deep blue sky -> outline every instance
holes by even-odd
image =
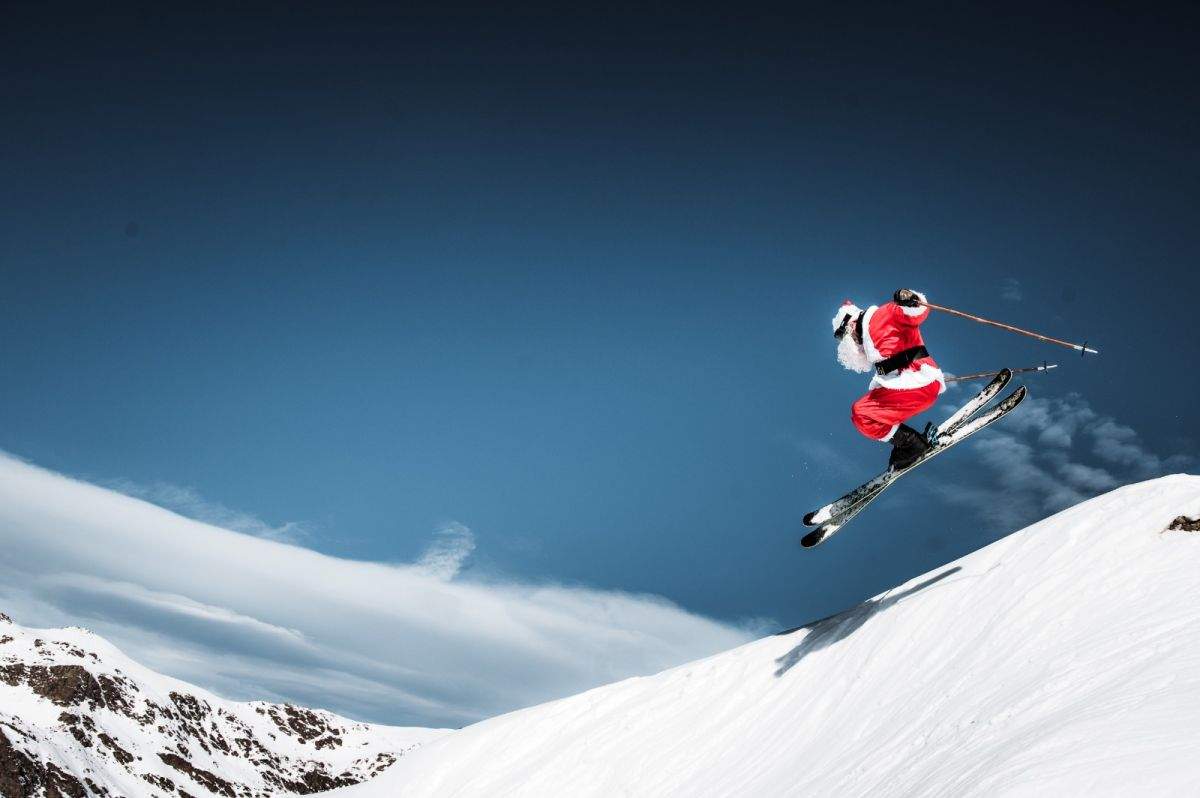
[[[819,551],[799,550],[800,515],[878,470],[887,453],[852,430],[847,409],[867,381],[836,366],[828,319],[845,296],[867,305],[910,285],[945,303],[1096,344],[1103,354],[1094,361],[945,317],[928,322],[928,346],[947,370],[962,372],[1055,359],[1064,367],[1028,382],[1040,399],[1077,392],[1094,412],[1136,429],[1144,450],[1164,456],[1196,450],[1194,312],[1200,246],[1197,15],[1136,10],[978,11],[883,5],[780,12],[637,9],[404,11],[394,8],[226,13],[15,8],[0,33],[5,82],[2,143],[0,447],[39,464],[94,480],[190,486],[207,499],[275,522],[304,521],[315,549],[355,558],[405,561],[419,554],[439,523],[453,518],[477,534],[475,569],[661,594],[691,609],[728,619],[763,616],[791,625],[842,607],[1011,531],[931,491],[980,465],[980,450],[965,450],[932,465]]]

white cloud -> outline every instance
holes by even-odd
[[[448,522],[437,530],[437,538],[426,550],[418,561],[417,566],[435,578],[444,581],[449,581],[459,574],[464,564],[476,547],[474,536],[470,529],[458,522]]]
[[[1114,476],[1105,469],[1092,467],[1079,463],[1065,462],[1058,465],[1057,472],[1066,482],[1082,490],[1095,491],[1105,491],[1117,487],[1120,483]]]
[[[311,532],[305,524],[293,521],[272,525],[254,515],[227,507],[217,502],[206,500],[193,488],[158,482],[148,485],[142,485],[129,480],[119,479],[100,483],[121,493],[150,502],[190,518],[227,529],[282,542],[300,543],[311,538]]]
[[[0,454],[0,609],[26,625],[85,624],[147,665],[235,698],[275,698],[321,706],[369,720],[422,725],[458,725],[625,677],[649,673],[741,644],[752,637],[748,631],[698,616],[657,597],[577,587],[468,578],[460,571],[476,544],[469,528],[448,522],[417,564],[403,565],[350,561],[186,518],[142,500],[53,473]]]
[[[955,479],[932,489],[949,503],[975,508],[1000,531],[1016,528],[1120,485],[1191,467],[1196,459],[1184,453],[1163,458],[1149,449],[1134,429],[1096,412],[1081,395],[1072,394],[1059,398],[1028,398],[1016,412],[966,445],[977,455],[988,472],[980,478],[969,470],[958,470]],[[1100,462],[1084,462],[1093,457]]]

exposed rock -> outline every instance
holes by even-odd
[[[76,706],[85,702],[92,704],[102,704],[103,700],[99,684],[89,671],[79,665],[54,665],[49,667],[35,666],[29,669],[28,683],[34,692],[61,706]]]
[[[84,781],[94,798],[107,798],[110,794],[107,789],[95,783],[92,779],[85,777]]]
[[[1191,519],[1184,515],[1180,515],[1174,519],[1168,527],[1168,530],[1187,531],[1200,531],[1200,518],[1195,519]]]
[[[135,757],[119,745],[115,740],[105,733],[100,733],[98,738],[104,745],[112,751],[115,758],[122,764],[127,765],[134,761]]]
[[[183,758],[171,753],[159,753],[159,758],[166,764],[187,775],[214,793],[232,798],[238,798],[233,785],[229,782],[204,769],[197,768]]]
[[[61,706],[76,706],[85,702],[94,705],[103,701],[99,685],[93,676],[82,666],[75,665],[29,666],[22,662],[0,667],[0,680],[12,686],[28,685],[33,692]]]
[[[93,739],[96,733],[95,725],[91,718],[85,715],[82,716],[64,712],[59,715],[59,721],[66,725],[74,738],[82,747],[89,748],[93,746]]]
[[[25,682],[27,670],[24,664],[19,663],[8,665],[0,666],[0,682],[4,682],[10,686],[19,686]]]
[[[88,791],[80,780],[62,770],[53,763],[44,763],[15,748],[4,732],[0,730],[0,795],[8,798],[88,798]]]
[[[274,785],[283,790],[303,795],[311,794],[360,783],[360,780],[346,774],[335,778],[320,768],[315,768],[303,775],[299,781],[282,779],[271,781]]]
[[[175,787],[174,782],[170,779],[166,777],[148,773],[142,775],[142,778],[160,789],[169,792],[175,792]]]
[[[314,744],[318,749],[343,745],[339,736],[342,730],[332,726],[321,716],[311,710],[286,704],[273,707],[266,713],[284,734],[296,736],[302,744],[312,740],[318,740]]]
[[[131,692],[132,685],[126,677],[102,673],[97,679],[103,700],[104,705],[115,712],[132,717],[132,706],[126,695]]]

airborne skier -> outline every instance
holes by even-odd
[[[909,467],[923,456],[931,445],[925,436],[903,422],[929,409],[946,388],[944,375],[925,347],[919,328],[931,313],[923,294],[909,289],[895,291],[893,301],[862,310],[847,299],[833,319],[834,336],[838,341],[837,358],[845,368],[860,373],[875,372],[866,394],[852,404],[851,421],[865,437],[892,444],[888,467],[899,470]]]
[[[802,538],[801,546],[814,548],[850,522],[890,486],[916,466],[945,451],[1012,412],[1028,394],[1022,385],[989,410],[982,410],[1008,383],[1014,371],[1003,367],[984,388],[941,424],[927,426],[923,435],[904,423],[932,406],[946,387],[946,379],[925,347],[919,328],[932,309],[1085,353],[1099,354],[1095,349],[1026,330],[928,302],[923,294],[905,288],[895,292],[892,302],[862,310],[847,299],[833,319],[834,336],[838,341],[837,358],[845,368],[858,372],[876,371],[867,394],[852,404],[851,421],[867,437],[893,444],[887,470],[837,499],[804,515],[803,524],[815,527]],[[1048,364],[1041,368],[1017,369],[1024,372],[1049,370]],[[970,379],[988,375],[975,373]]]

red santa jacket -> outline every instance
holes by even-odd
[[[862,325],[863,346],[871,363],[876,364],[896,354],[924,343],[919,328],[931,312],[927,306],[909,307],[889,302],[881,306],[871,306],[864,313]],[[924,387],[936,381],[940,386],[938,394],[946,390],[944,375],[932,357],[921,357],[907,366],[883,375],[876,374],[870,385],[871,390],[878,387],[896,390],[903,390]]]

